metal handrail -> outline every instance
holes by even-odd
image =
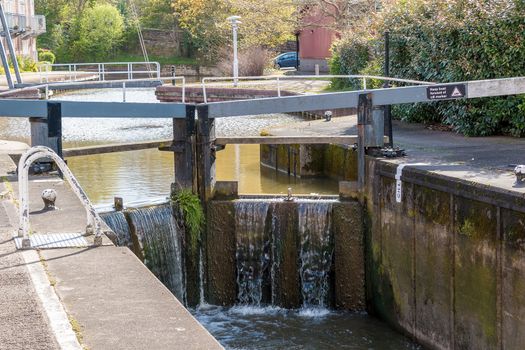
[[[293,76],[271,75],[269,76],[249,76],[234,78],[236,77],[206,77],[202,79],[201,84],[203,91],[204,103],[207,103],[206,82],[217,81],[225,81],[225,83],[219,83],[213,85],[226,86],[230,86],[229,80],[235,88],[239,84],[235,82],[235,79],[240,80],[246,80],[251,81],[250,84],[255,85],[261,85],[265,83],[254,82],[257,80],[276,80],[277,93],[278,97],[281,97],[281,81],[286,80],[304,80],[308,79],[312,80],[323,79],[341,78],[352,79],[362,79],[362,86],[363,90],[367,90],[367,79],[375,79],[390,82],[390,81],[422,85],[434,85],[434,82],[430,82],[407,79],[368,75],[301,75]]]
[[[128,89],[127,84],[134,82],[146,82],[150,81],[154,82],[161,81],[159,82],[168,81],[174,81],[181,80],[181,85],[182,91],[181,102],[185,104],[186,88],[186,78],[183,76],[172,76],[170,77],[147,78],[141,79],[134,79],[130,80],[126,79],[122,80],[111,80],[110,83],[115,84],[121,84],[123,92],[123,102],[126,102],[126,90]],[[20,89],[20,91],[28,89],[45,89],[45,100],[49,99],[49,92],[50,88],[56,88],[72,86],[76,85],[80,82],[58,82],[54,83],[48,83],[37,85],[27,87]],[[95,89],[100,83],[99,81],[83,81],[81,85],[93,85]]]
[[[135,74],[148,74],[151,76],[153,73],[158,78],[160,78],[161,72],[160,62],[103,62],[101,63],[81,63],[59,64],[54,64],[46,63],[39,66],[40,83],[49,82],[49,76],[55,74],[68,73],[69,81],[72,82],[77,80],[79,74],[92,73],[98,77],[98,81],[106,81],[106,76],[127,74],[127,80],[133,80]],[[125,69],[108,71],[109,67],[125,66]],[[146,70],[134,70],[134,66],[146,66]],[[93,71],[87,70],[78,70],[84,67],[93,67]],[[150,69],[151,65],[155,67],[155,69]],[[63,67],[63,71],[59,69]]]
[[[20,202],[19,211],[19,225],[18,236],[22,238],[22,248],[30,248],[31,244],[29,236],[29,167],[38,159],[45,157],[51,158],[57,165],[74,192],[80,200],[86,210],[87,218],[86,235],[95,234],[94,245],[102,245],[102,226],[100,218],[88,197],[71,171],[64,161],[55,152],[49,148],[44,146],[37,146],[29,149],[21,158],[18,165],[18,175]]]

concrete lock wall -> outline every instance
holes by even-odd
[[[370,309],[398,329],[414,337],[416,341],[435,349],[522,349],[525,343],[525,203],[525,198],[491,188],[408,168],[403,171],[402,203],[396,203],[394,174],[396,165],[378,161],[369,161],[368,166],[369,175],[368,197],[369,227],[367,237],[367,298]]]
[[[297,177],[326,177],[341,181],[357,181],[357,153],[349,147],[334,145],[260,145],[261,164],[266,167]]]

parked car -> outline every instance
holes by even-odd
[[[297,63],[297,53],[295,52],[287,52],[281,54],[274,58],[274,64],[276,68],[295,67],[296,67]]]

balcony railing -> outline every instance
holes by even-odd
[[[16,36],[21,35],[24,37],[34,37],[46,32],[46,19],[44,15],[27,16],[19,14],[11,13],[5,13],[6,17],[7,23],[11,33]]]

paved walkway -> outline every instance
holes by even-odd
[[[100,349],[222,349],[221,345],[203,328],[173,295],[135,256],[129,249],[114,246],[106,240],[104,246],[95,248],[72,248],[22,252],[15,250],[12,237],[17,219],[15,204],[17,199],[17,179],[11,172],[16,168],[6,153],[10,153],[9,144],[15,149],[22,144],[0,142],[0,255],[0,349],[75,349],[76,335],[82,346],[91,350]],[[86,214],[79,201],[64,182],[54,177],[32,177],[29,188],[30,194],[31,227],[35,234],[77,232],[85,230]],[[41,212],[43,205],[40,194],[44,188],[53,188],[58,191],[57,211]],[[54,298],[58,304],[50,308]],[[60,317],[61,309],[64,317]]]
[[[525,186],[519,187],[514,186],[515,178],[511,164],[525,164],[525,139],[506,137],[481,137],[475,138],[465,137],[452,132],[430,130],[419,124],[411,124],[394,121],[394,144],[407,150],[407,157],[385,160],[396,163],[424,163],[428,165],[416,167],[444,175],[463,179],[501,188],[506,190],[525,194]],[[357,119],[354,115],[349,117],[334,118],[329,122],[322,120],[300,122],[282,127],[270,129],[270,133],[277,136],[292,135],[314,136],[319,135],[357,135]]]
[[[16,250],[12,237],[15,228],[10,217],[14,215],[11,203],[10,187],[0,179],[0,331],[0,349],[8,349],[12,350],[21,349],[59,349],[49,324],[48,319],[36,292],[21,252]],[[6,154],[0,154],[0,178],[5,179],[9,172],[16,169]]]

